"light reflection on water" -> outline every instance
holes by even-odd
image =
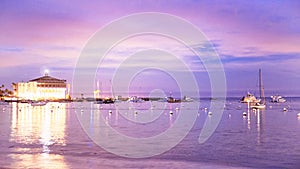
[[[15,149],[17,151],[10,157],[17,161],[10,167],[19,167],[23,166],[36,167],[50,167],[52,165],[61,168],[68,168],[64,163],[64,156],[56,154],[51,154],[51,146],[55,145],[59,145],[66,146],[65,139],[66,111],[66,104],[52,102],[47,104],[44,106],[32,106],[26,103],[12,103],[12,109],[11,130],[10,137],[9,141],[21,146]],[[20,152],[23,155],[19,155]],[[49,166],[49,162],[52,164]],[[32,166],[30,165],[35,164]]]
[[[154,108],[150,108],[147,106],[144,107],[143,104],[137,103],[128,103],[118,103],[114,105],[95,105],[91,103],[91,111],[89,115],[90,118],[88,124],[89,123],[91,128],[97,128],[99,124],[100,118],[103,118],[106,124],[112,127],[119,132],[128,136],[136,137],[137,138],[154,136],[170,128],[177,117],[179,112],[175,108],[180,106],[180,104],[169,105],[167,109],[165,109],[165,103],[158,102],[152,103]],[[80,117],[84,117],[85,113],[84,115],[81,111]]]
[[[257,144],[260,144],[261,142],[261,133],[263,130],[263,125],[266,123],[261,121],[264,119],[265,119],[265,117],[261,117],[265,115],[265,111],[267,110],[261,109],[251,109],[247,108],[247,115],[245,116],[243,116],[244,121],[247,121],[247,126],[248,132],[254,132],[251,130],[256,130],[257,136]]]

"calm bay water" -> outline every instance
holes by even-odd
[[[205,120],[214,117],[215,112],[208,116],[210,99],[201,99],[199,111],[188,108],[196,102],[182,103],[165,103],[159,102],[129,103],[123,102],[110,105],[99,105],[87,102],[81,103],[78,109],[74,109],[74,103],[49,103],[45,106],[37,106],[33,107],[29,104],[23,103],[12,103],[8,105],[0,105],[0,168],[271,168],[300,168],[300,119],[296,116],[300,111],[300,98],[288,98],[288,102],[279,104],[268,103],[266,110],[255,111],[248,109],[246,104],[239,103],[237,98],[228,98],[225,105],[225,109],[218,127],[211,137],[203,144],[198,143],[199,135],[203,128]],[[193,127],[187,135],[177,146],[162,154],[147,158],[138,159],[121,157],[106,151],[91,140],[86,132],[90,135],[96,133],[97,129],[101,129],[100,118],[119,132],[132,137],[143,138],[154,136],[165,131],[176,123],[179,113],[185,113],[189,111],[197,111],[198,115]],[[139,119],[146,108],[154,119],[150,123],[137,124],[127,119]],[[88,130],[83,129],[78,119],[82,115],[90,117]],[[283,108],[288,108],[288,111],[283,111]],[[245,111],[248,116],[242,116]],[[214,103],[220,100],[213,100]]]

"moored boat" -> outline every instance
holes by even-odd
[[[276,103],[282,103],[286,102],[286,98],[285,100],[281,95],[273,95],[275,96],[271,96],[271,102]]]
[[[264,109],[266,106],[266,100],[264,94],[264,86],[262,80],[262,72],[260,68],[259,71],[259,86],[260,98],[260,102],[258,102],[253,105],[251,105],[251,108],[258,109]]]
[[[115,102],[113,98],[110,98],[108,97],[103,99],[103,104],[113,104]]]
[[[103,98],[99,98],[95,99],[94,104],[112,104],[116,101],[112,98],[107,97],[105,98],[101,99]]]
[[[252,93],[248,92],[247,92],[246,96],[242,97],[241,102],[244,103],[257,103],[261,101],[261,100],[256,98]]]
[[[166,97],[166,101],[169,103],[177,103],[182,101],[180,99],[176,99],[172,97]]]
[[[193,102],[193,99],[189,97],[185,96],[184,96],[182,100],[182,102]]]
[[[136,96],[133,96],[129,98],[128,101],[131,102],[143,102],[145,101],[141,98]]]
[[[32,107],[33,106],[43,106],[47,104],[47,102],[45,101],[35,101],[30,103]]]
[[[251,108],[258,109],[263,109],[267,106],[265,104],[261,103],[255,103],[255,104],[251,106]]]

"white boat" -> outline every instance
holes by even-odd
[[[193,99],[186,96],[184,96],[182,100],[182,102],[193,102]]]
[[[273,95],[275,96],[271,96],[271,100],[272,98],[271,102],[276,103],[283,103],[287,101],[280,95]]]
[[[266,106],[265,102],[266,104],[266,102],[264,94],[264,88],[262,80],[262,72],[260,68],[259,71],[259,84],[260,100],[262,102],[258,102],[253,105],[251,105],[251,108],[258,109],[264,109]]]
[[[255,104],[251,106],[251,108],[258,109],[263,109],[267,106],[265,104],[257,103],[255,103]]]
[[[136,96],[133,96],[129,98],[128,101],[131,102],[144,102],[144,100],[143,99]]]
[[[43,106],[47,104],[47,102],[43,101],[38,101],[36,102],[31,102],[31,106]]]
[[[242,96],[241,102],[244,103],[257,103],[261,101],[261,100],[256,98],[254,95],[249,92],[247,92],[247,95],[243,97]]]

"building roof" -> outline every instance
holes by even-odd
[[[28,82],[32,82],[45,83],[65,83],[66,81],[67,80],[59,79],[55,78],[48,75],[47,75],[34,79],[33,79]]]

